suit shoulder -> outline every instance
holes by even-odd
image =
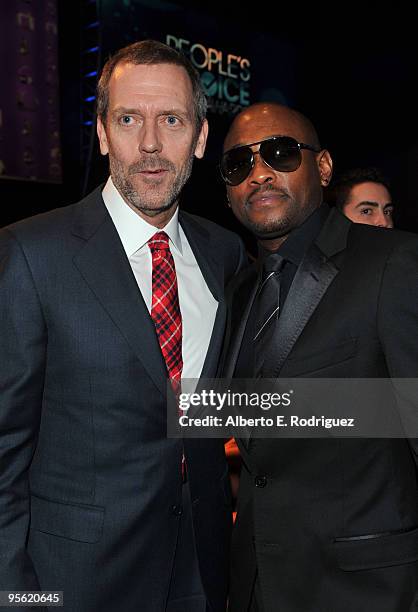
[[[60,239],[68,233],[68,229],[72,226],[76,218],[87,210],[96,210],[94,208],[101,199],[100,190],[96,189],[80,201],[72,204],[53,209],[53,210],[29,217],[7,226],[0,231],[0,235],[5,234],[11,235],[18,241],[29,245],[30,243],[35,242],[40,246],[41,240],[54,241],[54,239]]]
[[[238,234],[220,225],[213,221],[203,217],[193,214],[182,211],[182,216],[186,219],[190,221],[195,223],[205,230],[212,236],[219,237],[219,239],[227,240],[233,242],[242,242]]]
[[[195,237],[199,235],[206,240],[206,243],[210,253],[223,266],[224,272],[224,281],[226,286],[232,277],[236,275],[239,271],[247,265],[247,257],[243,241],[237,234],[205,218],[187,213],[182,211],[180,219],[187,223],[187,228],[193,230]]]
[[[389,253],[395,250],[406,248],[418,249],[418,236],[411,232],[401,230],[380,228],[364,224],[352,224],[348,237],[349,245],[364,249],[369,251],[376,250],[385,253]]]
[[[17,239],[24,239],[32,237],[39,237],[44,234],[50,236],[51,232],[55,231],[61,227],[67,227],[72,220],[75,212],[81,206],[81,202],[75,204],[69,205],[23,219],[5,227],[2,231],[6,231],[10,234],[14,235]]]

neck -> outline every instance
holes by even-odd
[[[287,238],[288,234],[287,235],[275,238],[269,239],[259,239],[258,241],[258,245],[263,249],[269,251],[277,251],[283,243]]]
[[[140,210],[125,200],[125,201],[132,210],[149,224],[159,229],[164,228],[169,222],[175,213],[178,206],[178,201],[167,210],[157,211],[150,215]]]

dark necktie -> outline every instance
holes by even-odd
[[[268,345],[274,333],[280,310],[280,284],[281,274],[285,261],[282,256],[276,253],[272,253],[266,257],[263,263],[263,270],[261,283],[256,298],[256,321],[254,341],[256,372],[257,377],[261,374],[262,367],[265,359]]]
[[[157,232],[148,242],[152,257],[152,299],[151,316],[153,320],[161,349],[166,365],[168,374],[174,393],[178,394],[180,390],[183,364],[182,357],[182,321],[179,303],[176,271],[173,257],[170,250],[168,235],[164,232]]]

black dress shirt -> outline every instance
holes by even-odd
[[[282,256],[285,261],[281,275],[280,296],[280,312],[283,307],[297,270],[307,251],[318,235],[325,220],[329,213],[329,208],[326,204],[318,208],[298,227],[292,231],[276,252]],[[246,327],[234,375],[238,378],[252,378],[255,374],[255,355],[253,338],[255,334],[256,316],[255,300],[254,300]],[[273,252],[259,247],[258,265],[261,267],[263,259]]]

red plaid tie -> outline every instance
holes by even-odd
[[[183,366],[182,355],[182,321],[178,295],[177,279],[174,260],[169,247],[169,238],[165,232],[157,232],[148,242],[152,257],[152,299],[151,316],[154,322],[159,342],[173,390],[176,395],[180,392],[182,370]]]

